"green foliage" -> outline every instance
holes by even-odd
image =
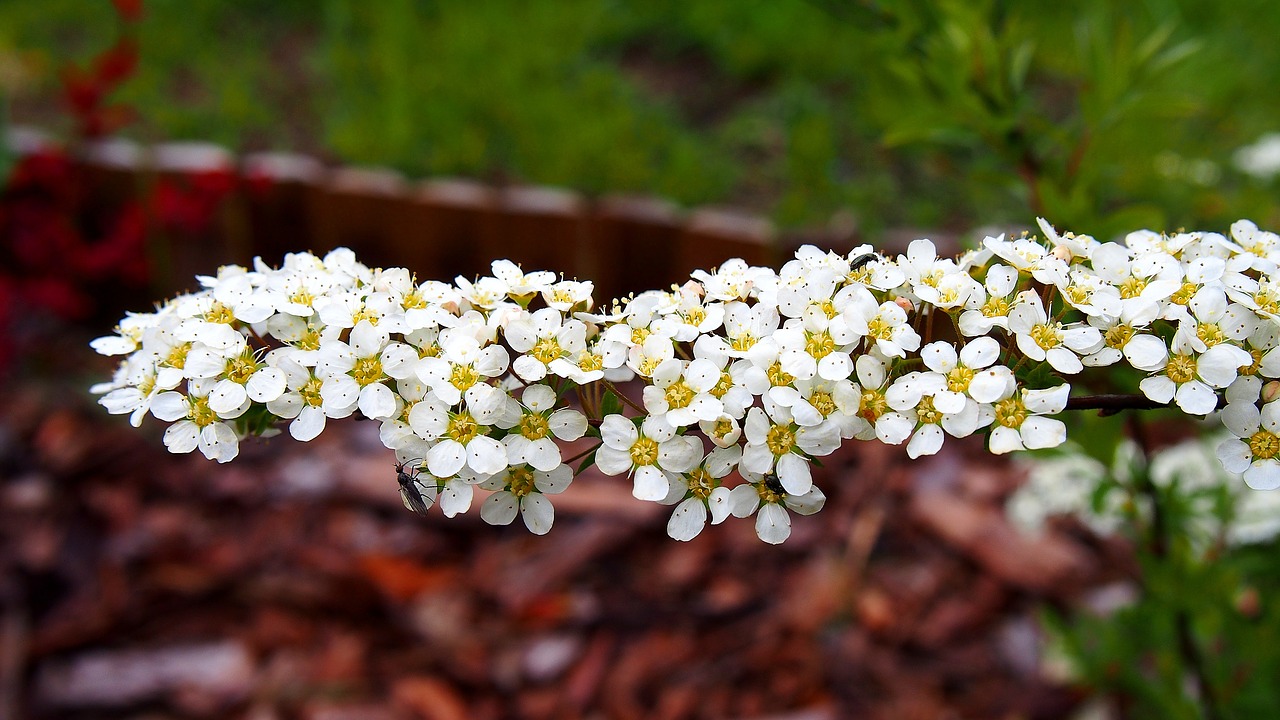
[[[1042,615],[1058,654],[1065,656],[1077,681],[1120,700],[1134,718],[1248,718],[1269,716],[1280,703],[1280,690],[1273,681],[1280,676],[1280,654],[1267,639],[1280,632],[1280,607],[1273,601],[1280,589],[1280,559],[1275,540],[1260,545],[1230,546],[1224,541],[1241,497],[1224,482],[1207,482],[1182,469],[1166,482],[1154,482],[1144,458],[1123,453],[1114,454],[1113,474],[1097,487],[1095,508],[1102,508],[1104,494],[1118,492],[1128,496],[1123,506],[1140,562],[1141,591],[1134,602],[1109,614],[1080,613],[1072,617],[1049,611]],[[1082,447],[1097,449],[1088,439]]]
[[[1140,3],[985,0],[745,0],[738,2],[599,0],[461,2],[449,0],[197,3],[152,0],[140,25],[141,69],[119,98],[138,107],[143,139],[212,139],[239,149],[302,149],[354,163],[386,163],[413,174],[456,174],[564,185],[589,192],[652,191],[685,203],[736,202],[770,212],[784,225],[812,225],[842,212],[868,231],[905,225],[962,227],[1024,220],[1029,210],[1102,237],[1136,227],[1223,226],[1240,216],[1279,220],[1273,199],[1276,185],[1231,170],[1231,153],[1277,127],[1266,90],[1280,81],[1280,6],[1268,1],[1150,0]],[[115,36],[110,5],[72,0],[0,0],[0,47],[35,52],[43,79],[34,94],[53,98],[60,65],[92,56]]]

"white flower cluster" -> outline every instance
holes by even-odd
[[[1236,436],[1219,450],[1224,465],[1256,487],[1280,487],[1280,382],[1280,306],[1280,237],[1241,220],[1229,234],[1134,232],[1121,244],[1056,232],[1042,220],[1043,237],[991,237],[958,259],[939,258],[931,241],[919,239],[895,259],[863,246],[843,255],[806,246],[778,271],[732,260],[667,291],[646,291],[593,314],[590,285],[496,261],[488,278],[417,282],[407,270],[365,268],[348,250],[287,256],[282,268],[225,266],[196,293],[172,299],[154,313],[130,315],[92,347],[107,355],[126,355],[113,380],[95,387],[108,411],[172,422],[164,437],[169,449],[230,461],[241,438],[285,422],[296,440],[314,439],[329,420],[358,414],[381,423],[381,438],[404,465],[400,486],[411,508],[438,500],[446,516],[469,510],[475,485],[491,491],[479,512],[490,523],[508,524],[519,514],[532,532],[547,532],[555,517],[547,495],[562,492],[576,475],[559,443],[598,438],[582,455],[606,475],[630,475],[635,497],[676,506],[667,529],[674,539],[691,539],[710,521],[755,515],[758,536],[776,544],[790,535],[790,513],[816,513],[826,498],[812,481],[811,463],[851,438],[905,445],[911,458],[938,452],[945,439],[986,431],[991,452],[1054,447],[1065,441],[1066,425],[1051,416],[1065,410],[1070,388],[1063,378],[1122,361],[1143,374],[1139,387],[1148,399],[1203,417],[1228,400],[1223,419]],[[614,383],[643,385],[632,399]]]

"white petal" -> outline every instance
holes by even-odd
[[[640,500],[659,501],[666,497],[670,489],[670,484],[665,474],[657,468],[652,466],[643,466],[636,469],[633,487],[633,496]]]
[[[472,504],[474,493],[472,485],[455,478],[446,483],[444,491],[439,495],[439,505],[444,515],[451,518],[458,514],[467,512]]]
[[[467,463],[467,451],[463,445],[452,439],[446,439],[433,446],[426,454],[427,467],[431,474],[439,478],[453,477]]]
[[[1249,469],[1244,472],[1244,479],[1247,485],[1254,490],[1264,491],[1274,490],[1280,487],[1280,463],[1273,459],[1256,461]]]
[[[395,414],[397,408],[394,393],[386,386],[380,383],[374,383],[363,388],[358,397],[358,406],[362,414],[371,419],[377,420],[391,417]]]
[[[757,535],[762,541],[772,544],[780,544],[788,538],[791,532],[791,522],[788,514],[783,507],[775,503],[766,503],[760,509],[757,515],[756,528]]]
[[[550,531],[554,521],[554,508],[552,503],[540,493],[531,493],[523,498],[521,502],[521,512],[525,524],[529,531],[537,535],[543,535]]]
[[[789,453],[777,458],[777,474],[783,487],[789,495],[802,495],[808,492],[812,487],[812,478],[808,461],[795,454]]]
[[[705,526],[708,513],[707,508],[703,501],[696,497],[690,497],[681,502],[674,510],[667,525],[667,532],[670,537],[679,541],[687,541],[697,536]]]
[[[200,432],[199,427],[192,422],[184,420],[171,425],[164,433],[163,440],[170,453],[188,453],[194,450],[197,446]]]
[[[506,491],[499,491],[492,495],[482,503],[480,514],[483,520],[492,525],[508,525],[514,520],[519,510],[520,503],[514,495]]]
[[[322,409],[305,405],[299,413],[296,419],[290,423],[289,430],[290,434],[294,439],[305,442],[315,438],[322,432],[326,424],[326,417]]]
[[[504,471],[508,466],[505,446],[499,441],[493,438],[485,436],[479,436],[472,439],[467,445],[468,465],[480,475],[491,475]]]

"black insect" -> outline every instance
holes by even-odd
[[[865,253],[852,260],[850,263],[850,270],[856,270],[870,263],[878,258],[877,253]]]
[[[786,492],[781,483],[779,477],[775,474],[771,473],[764,477],[764,483],[767,488],[775,494],[782,495]]]
[[[417,514],[425,515],[432,501],[425,499],[417,482],[418,470],[411,470],[408,466],[413,462],[422,460],[420,458],[415,458],[395,464],[401,497],[406,508]]]

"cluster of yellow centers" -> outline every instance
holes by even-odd
[[[934,408],[934,396],[923,396],[915,408],[918,420],[922,423],[929,424],[938,424],[943,418],[943,413]]]
[[[544,364],[548,364],[557,359],[563,357],[564,352],[556,338],[552,337],[540,338],[534,345],[530,351],[530,355]]]
[[[1224,331],[1215,323],[1206,323],[1202,322],[1197,325],[1196,332],[1197,338],[1204,342],[1207,347],[1212,347],[1225,341],[1228,339]]]
[[[888,412],[888,404],[883,392],[876,389],[867,388],[863,390],[860,400],[858,415],[871,423],[875,423],[880,416]]]
[[[1135,334],[1135,330],[1130,326],[1124,323],[1120,323],[1107,330],[1103,333],[1104,342],[1107,347],[1118,350],[1123,348],[1132,338]]]
[[[527,466],[520,466],[511,468],[508,477],[508,491],[517,498],[523,498],[536,490],[536,477],[534,472]]]
[[[1171,357],[1165,369],[1166,375],[1177,384],[1181,384],[1189,382],[1195,378],[1197,367],[1196,359],[1193,355],[1185,354],[1178,354]]]
[[[521,435],[530,440],[539,440],[547,437],[550,432],[549,423],[546,417],[538,413],[531,412],[523,415],[519,423],[518,428]]]
[[[180,369],[184,368],[187,356],[192,347],[192,342],[185,342],[172,346],[167,355],[159,364],[165,366]]]
[[[790,425],[774,425],[766,432],[766,445],[775,456],[780,457],[789,453],[795,448],[795,431]]]
[[[234,312],[230,307],[218,302],[214,302],[208,310],[203,315],[203,319],[208,322],[231,325],[235,321]]]
[[[603,359],[602,355],[588,351],[583,351],[579,356],[577,364],[580,369],[585,372],[590,372],[603,370]]]
[[[813,392],[807,401],[824,417],[828,417],[838,409],[834,399],[829,392],[819,390]]]
[[[671,409],[682,409],[688,407],[692,401],[696,396],[696,391],[687,384],[683,378],[668,385],[664,393],[664,397]]]
[[[323,405],[323,401],[321,395],[322,381],[312,373],[308,379],[298,391],[298,393],[309,406],[315,407],[319,407]]]
[[[1064,335],[1060,324],[1056,323],[1036,324],[1028,334],[1042,349],[1049,350],[1057,347],[1061,345],[1063,341]]]
[[[199,427],[203,428],[218,420],[217,414],[210,408],[207,396],[193,396],[188,396],[189,407],[187,417]]]
[[[948,391],[966,393],[972,381],[976,375],[976,371],[967,367],[958,365],[947,372],[945,376],[947,381]]]
[[[630,456],[634,465],[639,466],[650,466],[656,464],[659,456],[659,444],[654,440],[648,437],[640,436],[632,445],[629,451]]]
[[[1006,317],[1011,310],[1011,306],[1007,298],[998,296],[992,296],[983,304],[980,310],[983,316],[990,318],[993,317]]]
[[[1252,435],[1249,440],[1249,445],[1251,452],[1255,458],[1262,459],[1274,459],[1280,452],[1280,437],[1266,430],[1259,430]]]
[[[465,411],[451,414],[445,435],[460,444],[465,445],[479,435],[479,427],[473,416]]]
[[[380,360],[378,356],[370,356],[356,359],[354,366],[351,371],[352,376],[361,387],[366,386],[381,381],[384,377]]]
[[[778,387],[789,385],[795,380],[794,376],[786,372],[783,369],[780,361],[776,361],[767,369],[766,374],[771,386]]]
[[[1148,279],[1135,276],[1130,276],[1123,281],[1118,287],[1121,298],[1126,299],[1138,298],[1148,285]]]
[[[805,349],[808,354],[816,359],[821,359],[831,354],[836,348],[836,344],[828,332],[824,330],[814,333],[806,333],[806,342]]]
[[[449,383],[460,391],[465,391],[476,384],[479,380],[479,374],[473,369],[471,365],[457,364],[452,367]]]
[[[699,467],[688,474],[688,482],[690,493],[694,496],[703,500],[706,500],[717,485],[717,482],[704,467]]]
[[[997,402],[994,407],[995,417],[995,424],[1005,427],[1016,429],[1020,428],[1030,414],[1025,407],[1020,397],[1014,396]]]
[[[243,386],[261,366],[254,357],[252,351],[246,349],[240,355],[226,360],[224,373],[228,379]]]

